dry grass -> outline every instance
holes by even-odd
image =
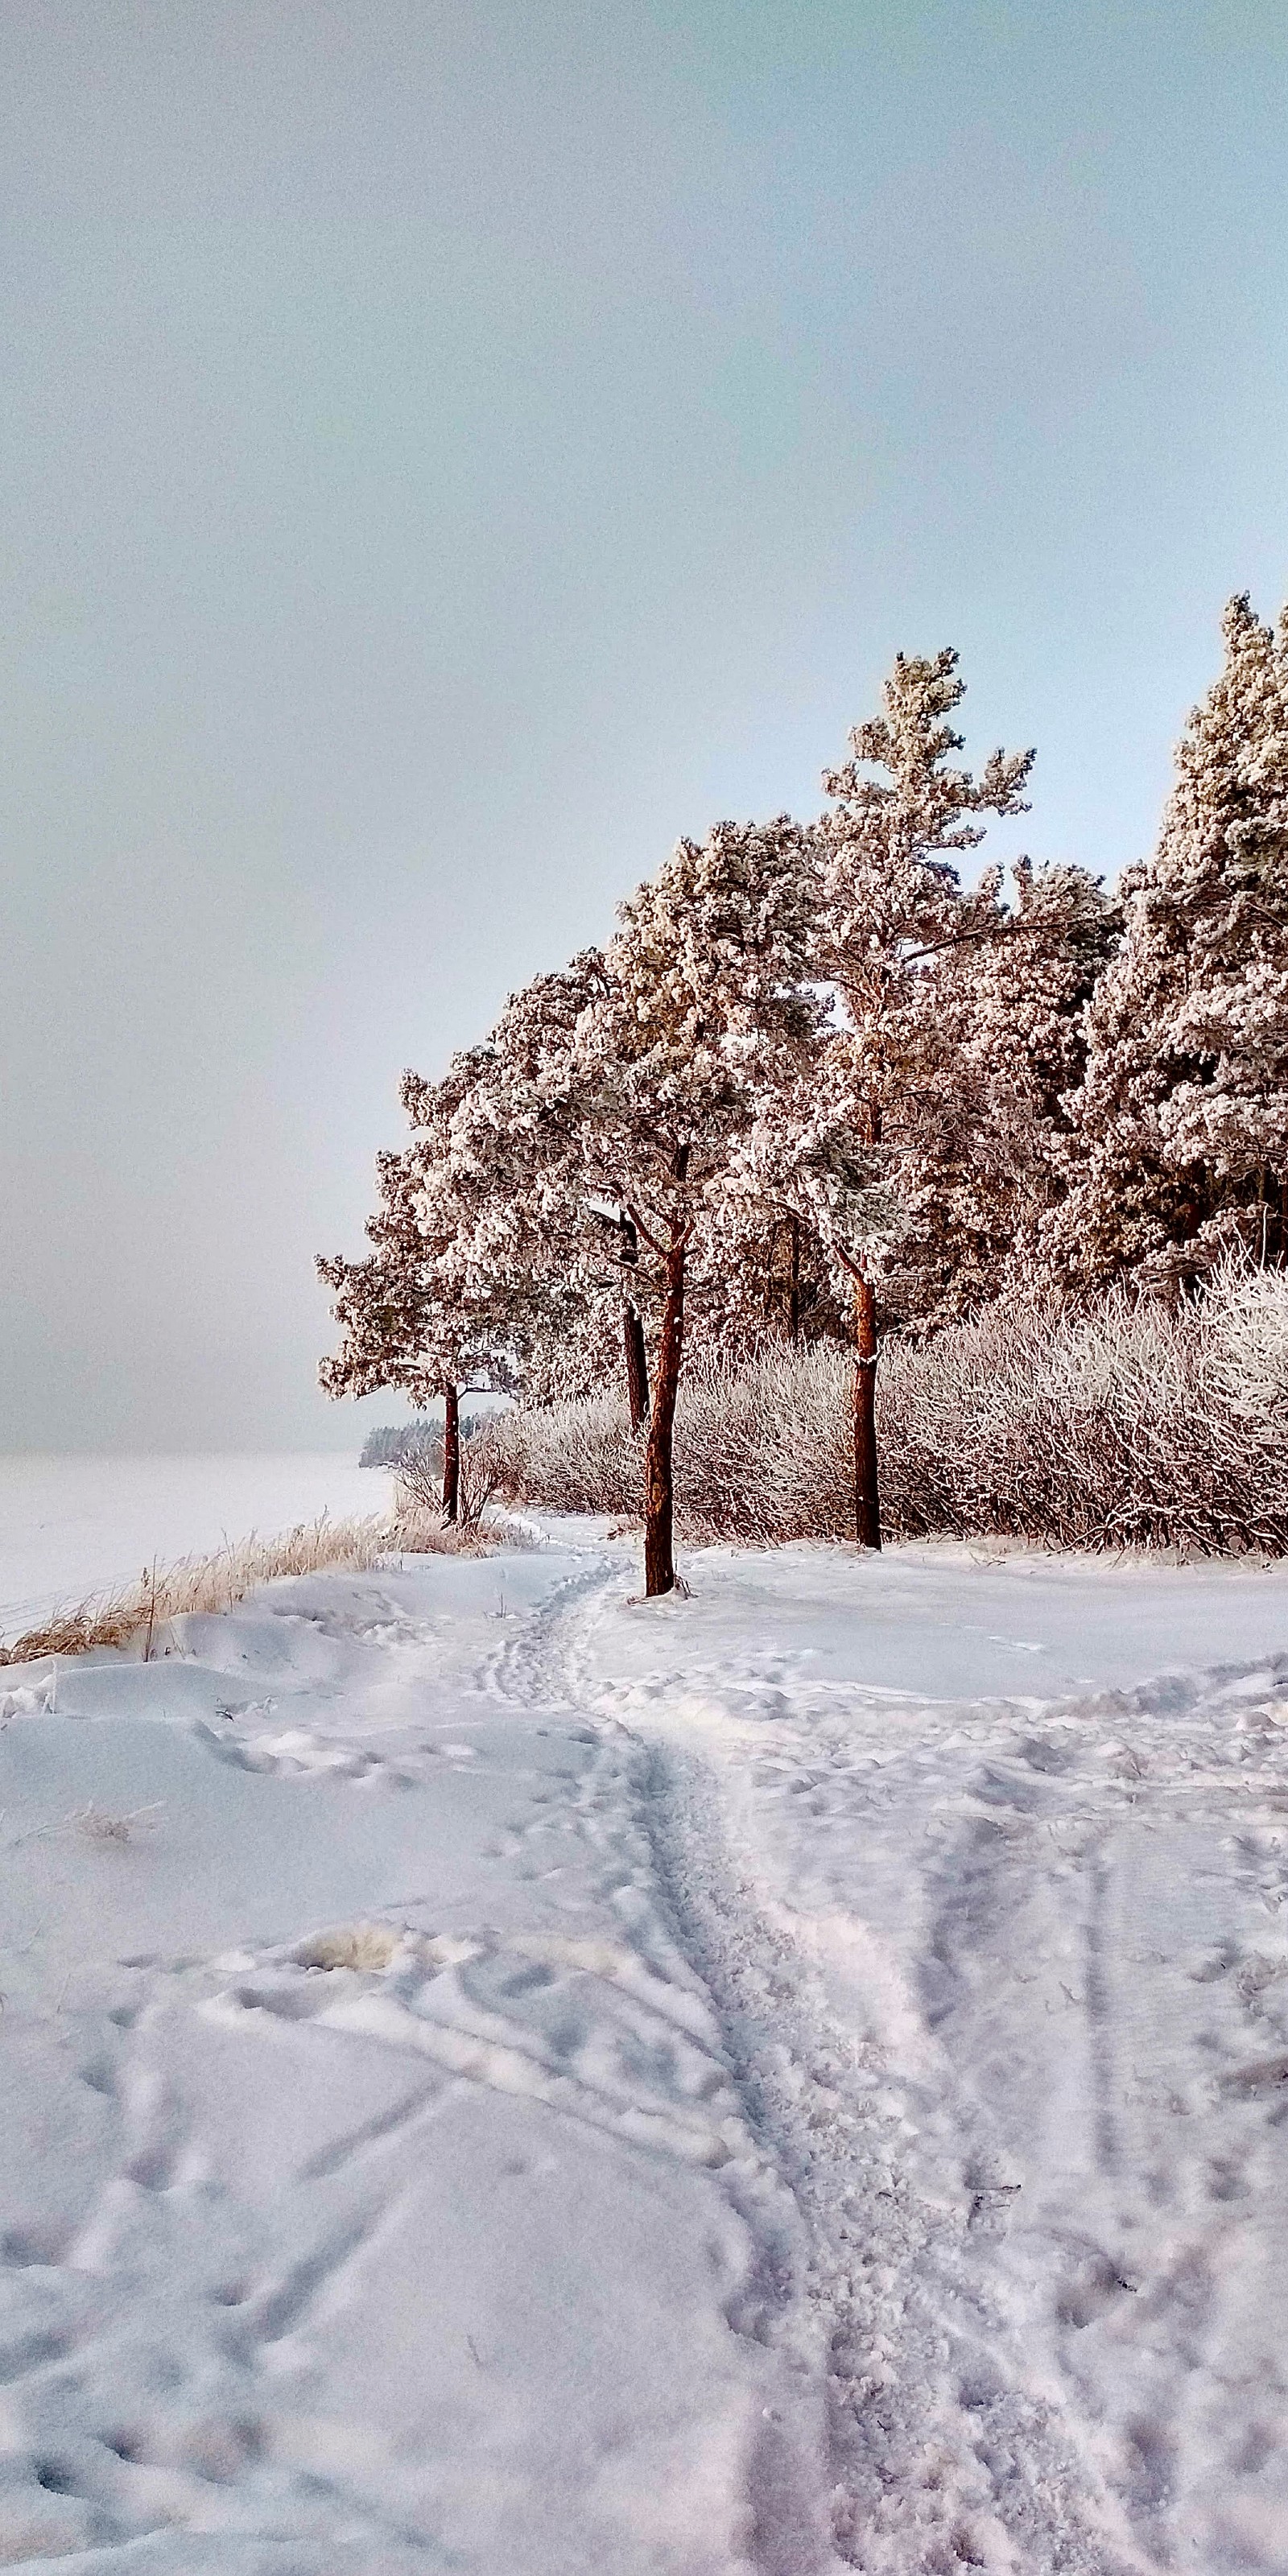
[[[1173,1309],[1118,1293],[1087,1314],[994,1309],[923,1344],[888,1343],[878,1379],[883,1515],[890,1535],[1008,1536],[1063,1548],[1174,1547],[1212,1552],[1288,1553],[1288,1275],[1228,1264],[1202,1302]],[[682,1395],[676,1438],[677,1512],[689,1540],[733,1536],[763,1542],[850,1537],[850,1363],[845,1351],[823,1347],[799,1354],[775,1349],[746,1369],[695,1372]],[[643,1452],[615,1395],[499,1418],[483,1433],[502,1489],[552,1509],[638,1516]]]
[[[399,1507],[389,1545],[400,1552],[440,1554],[471,1557],[490,1555],[502,1542],[505,1532],[500,1524],[481,1525],[476,1522],[443,1523],[440,1506],[427,1503],[410,1493],[405,1485],[401,1489]]]
[[[125,1847],[139,1837],[156,1829],[162,1812],[162,1802],[154,1801],[135,1810],[118,1813],[97,1809],[92,1802],[71,1819],[72,1828],[91,1841]]]
[[[303,1575],[334,1566],[368,1569],[395,1544],[389,1523],[379,1517],[334,1522],[325,1514],[313,1523],[301,1524],[273,1539],[249,1538],[203,1558],[189,1558],[153,1571],[117,1594],[92,1596],[7,1644],[0,1644],[0,1664],[16,1664],[51,1655],[77,1655],[93,1649],[127,1648],[139,1642],[155,1652],[159,1634],[170,1621],[189,1614],[224,1612],[258,1585],[280,1576]]]
[[[6,1644],[0,1641],[0,1666],[15,1665],[50,1656],[75,1656],[92,1650],[142,1648],[145,1656],[159,1651],[169,1623],[186,1615],[225,1612],[258,1586],[279,1577],[307,1575],[332,1568],[366,1571],[391,1553],[477,1556],[493,1552],[506,1536],[501,1526],[444,1527],[438,1513],[404,1492],[394,1519],[378,1517],[333,1520],[327,1515],[266,1540],[255,1535],[206,1557],[184,1559],[151,1572],[117,1593],[93,1595]]]

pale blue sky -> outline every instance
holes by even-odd
[[[1281,7],[902,0],[900,5],[412,0],[12,0],[0,27],[0,548],[6,595],[0,704],[1,1446],[248,1447],[351,1441],[355,1425],[312,1388],[330,1329],[312,1251],[360,1247],[374,1147],[399,1136],[396,1077],[482,1032],[512,986],[610,928],[613,904],[675,840],[721,815],[818,808],[818,781],[897,650],[962,649],[970,746],[1038,745],[1028,847],[1113,872],[1152,838],[1178,724],[1217,664],[1220,605],[1238,587],[1272,611],[1288,588],[1284,461],[1288,267],[1288,17]]]

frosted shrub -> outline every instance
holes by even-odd
[[[1205,1298],[1173,1307],[1116,1291],[1090,1313],[995,1307],[923,1344],[887,1343],[878,1380],[883,1518],[895,1536],[1005,1534],[1061,1546],[1179,1545],[1211,1551],[1288,1551],[1288,1275],[1231,1262],[1216,1273]],[[688,1538],[733,1536],[768,1542],[851,1535],[850,1355],[826,1345],[803,1353],[774,1348],[745,1368],[696,1372],[679,1411],[676,1446],[677,1503]],[[638,1449],[623,1404],[607,1396],[505,1417],[487,1430],[497,1474],[507,1490],[553,1509],[632,1514],[638,1487]]]
[[[1213,1377],[1232,1409],[1252,1422],[1274,1419],[1281,1425],[1288,1419],[1288,1302],[1283,1275],[1275,1271],[1250,1271],[1231,1277],[1218,1314],[1219,1337],[1212,1358]]]

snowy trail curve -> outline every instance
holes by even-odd
[[[1212,2576],[1288,2576],[1288,2402],[1276,2297],[1288,2243],[1288,1582],[976,1562],[965,1551],[707,1553],[688,1600],[630,1605],[630,1552],[578,1530],[542,1552],[274,1586],[227,1619],[193,1622],[173,1662],[31,1668],[0,1704],[0,2073],[0,2564],[233,2576],[564,2576],[609,2565],[620,2576],[937,2576],[973,2565],[1024,2576],[1127,2576],[1191,2565]]]
[[[629,1778],[664,1920],[712,2004],[743,2115],[764,2161],[759,2174],[731,2176],[730,2187],[759,2244],[760,2332],[826,2375],[830,2458],[828,2516],[837,2554],[852,2567],[920,2572],[974,2565],[1117,2576],[1144,2565],[1114,2504],[1053,2406],[1027,2393],[1008,2343],[1008,2320],[978,2256],[1002,2223],[1011,2186],[996,2179],[987,2151],[975,2155],[970,2189],[931,2197],[908,2173],[909,2107],[893,2095],[883,2048],[854,2034],[829,2006],[818,1964],[796,1937],[788,1910],[772,1903],[744,1834],[736,1859],[730,1843],[731,1810],[746,1808],[739,1771],[676,1743],[656,1703],[646,1731],[609,1723],[633,1748]],[[537,1631],[517,1640],[494,1670],[497,1689],[597,1710],[586,1648],[613,1583],[593,1573],[553,1598]]]

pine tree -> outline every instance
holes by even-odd
[[[856,1360],[854,1431],[856,1534],[861,1545],[880,1547],[880,1523],[875,1421],[878,1297],[899,1249],[916,1231],[915,1157],[952,1077],[952,1051],[926,1000],[925,966],[952,947],[980,943],[998,929],[996,880],[963,893],[955,862],[985,837],[978,817],[1019,813],[1034,754],[993,753],[978,780],[950,760],[963,742],[949,720],[965,695],[954,651],[927,659],[899,656],[883,692],[885,714],[854,729],[849,760],[823,780],[831,805],[819,828],[822,909],[817,957],[841,1005],[825,1083],[797,1104],[801,1153],[815,1222],[852,1287]]]
[[[662,870],[621,907],[621,927],[604,954],[604,986],[579,1017],[569,1063],[583,1184],[590,1203],[622,1211],[648,1258],[661,1312],[645,1467],[645,1588],[650,1597],[674,1588],[672,1446],[691,1268],[714,1268],[720,1215],[737,1146],[753,1125],[762,1094],[778,1091],[818,1022],[818,1005],[806,987],[814,887],[808,839],[787,817],[767,826],[717,824],[701,844],[682,840]]]
[[[845,1341],[849,1333],[848,1304],[838,1301],[831,1263],[805,1211],[802,1193],[775,1183],[772,1193],[748,1184],[752,1175],[741,1150],[734,1156],[705,1240],[704,1257],[693,1267],[693,1353],[723,1365],[740,1365],[775,1343],[797,1349],[823,1340]],[[788,1111],[775,1093],[766,1100],[756,1128],[772,1128]]]
[[[1277,633],[1257,620],[1245,595],[1226,609],[1224,671],[1189,720],[1177,752],[1177,778],[1154,856],[1123,874],[1123,944],[1095,990],[1088,1021],[1089,1052],[1070,1152],[1071,1188],[1054,1251],[1067,1276],[1085,1287],[1127,1272],[1170,1280],[1205,1270],[1230,1241],[1243,1241],[1259,1258],[1288,1258],[1288,611]]]
[[[589,1391],[612,1373],[614,1345],[623,1350],[633,1414],[647,1412],[647,1368],[638,1298],[638,1248],[623,1210],[597,1205],[586,1184],[580,1126],[580,1077],[573,1054],[582,1015],[609,990],[611,981],[601,950],[588,949],[556,973],[538,976],[510,998],[486,1041],[469,1057],[469,1076],[451,1123],[449,1154],[455,1186],[468,1195],[474,1212],[462,1247],[463,1291],[494,1316],[505,1315],[516,1378],[531,1402],[550,1402]],[[409,1075],[403,1091],[413,1117],[418,1115],[419,1085]]]
[[[948,940],[925,961],[917,1002],[926,1028],[926,1055],[939,1077],[928,1087],[903,1169],[902,1194],[914,1216],[889,1293],[904,1319],[923,1331],[1010,1293],[1029,1293],[1047,1281],[1048,1237],[1058,1229],[1066,1182],[1071,1097],[1082,1081],[1086,1059],[1086,1005],[1117,942],[1119,914],[1095,877],[1069,863],[1039,868],[1020,857],[1012,862],[1015,902],[1000,901],[1000,871],[989,871],[975,892],[976,936]]]
[[[511,1299],[480,1283],[473,1238],[487,1201],[487,1176],[457,1162],[452,1154],[455,1127],[478,1082],[480,1053],[469,1050],[456,1056],[438,1084],[408,1073],[401,1089],[415,1132],[402,1152],[385,1151],[377,1159],[378,1206],[365,1227],[374,1250],[362,1260],[318,1259],[319,1275],[336,1293],[333,1313],[343,1329],[340,1349],[320,1365],[320,1382],[332,1396],[361,1395],[396,1385],[421,1404],[440,1398],[444,1406],[443,1513],[449,1523],[459,1517],[461,1391],[506,1391],[514,1384],[523,1321]]]
[[[1033,754],[994,754],[978,779],[952,761],[962,742],[949,720],[965,695],[954,653],[899,661],[884,690],[885,714],[852,733],[850,759],[823,781],[831,804],[818,826],[718,824],[701,844],[686,841],[620,911],[617,935],[512,995],[486,1042],[455,1057],[440,1082],[404,1076],[411,1144],[380,1159],[369,1256],[318,1264],[335,1293],[343,1345],[321,1374],[334,1393],[394,1384],[447,1406],[445,1509],[455,1509],[458,1392],[465,1383],[519,1388],[535,1403],[589,1390],[623,1357],[633,1427],[645,1428],[645,1589],[673,1587],[672,1442],[685,1336],[723,1357],[744,1357],[771,1332],[791,1340],[848,1329],[855,1351],[855,1535],[881,1545],[874,1400],[879,1319],[924,1327],[1039,1275],[1068,1235],[1060,1195],[1089,1181],[1091,1122],[1071,1134],[1070,1095],[1087,1105],[1085,1003],[1115,939],[1117,915],[1085,872],[1015,863],[1016,903],[1003,904],[998,869],[964,891],[957,862],[983,839],[982,817],[1020,812]],[[656,1348],[651,1403],[646,1322]]]

